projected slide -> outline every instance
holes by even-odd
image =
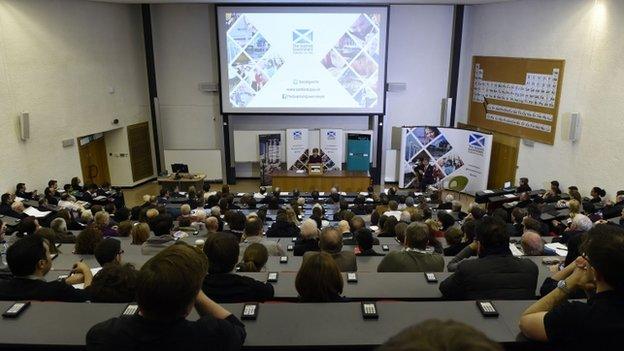
[[[221,69],[221,88],[223,111],[227,113],[382,113],[384,108],[385,48],[387,7],[218,7]]]

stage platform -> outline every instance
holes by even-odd
[[[273,187],[278,187],[283,191],[291,191],[295,189],[304,192],[310,192],[314,190],[321,192],[327,192],[331,187],[335,186],[339,187],[340,191],[349,192],[357,192],[366,191],[371,182],[368,172],[338,171],[329,171],[322,175],[311,176],[306,173],[298,173],[295,171],[276,171],[271,174]]]

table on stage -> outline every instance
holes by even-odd
[[[323,191],[328,191],[331,187],[335,186],[339,187],[340,191],[349,192],[357,192],[366,191],[370,183],[370,177],[368,172],[364,172],[344,171],[339,170],[335,171],[328,171],[321,175],[309,175],[307,172],[303,173],[298,173],[295,171],[275,171],[271,174],[273,187],[279,187],[283,191],[291,191],[295,189],[305,192],[309,192],[314,190]]]
[[[206,176],[203,174],[179,174],[179,178],[177,180],[175,174],[164,177],[158,177],[158,184],[162,187],[169,190],[173,191],[177,185],[179,191],[188,191],[189,186],[195,186],[197,191],[202,190]]]

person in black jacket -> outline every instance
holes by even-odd
[[[517,193],[530,192],[532,191],[531,187],[529,186],[529,182],[528,178],[524,177],[521,177],[519,181],[519,185],[516,190]]]
[[[356,256],[386,256],[382,253],[379,253],[374,250],[373,247],[374,240],[373,235],[371,230],[367,228],[363,228],[358,230],[355,234],[355,240],[356,240],[359,252],[356,252]]]
[[[509,237],[506,231],[505,223],[499,218],[489,216],[481,219],[477,225],[477,233],[476,242],[466,247],[465,251],[475,247],[480,258],[472,260],[463,260],[458,264],[456,272],[441,283],[439,288],[445,298],[461,300],[490,299],[514,299],[518,300],[534,298],[537,283],[538,267],[530,260],[513,257],[509,248]]]
[[[316,223],[313,219],[307,219],[302,222],[301,227],[301,233],[300,237],[294,242],[293,256],[303,256],[306,252],[311,251],[320,251],[319,242],[319,232]]]
[[[288,221],[288,217],[286,211],[280,208],[277,213],[276,220],[267,231],[266,236],[269,237],[298,237],[300,233],[299,228],[292,222]]]
[[[83,302],[87,300],[87,294],[82,290],[73,288],[70,284],[83,282],[87,287],[91,284],[92,276],[90,268],[83,262],[76,262],[73,271],[82,275],[83,280],[78,275],[74,275],[65,281],[58,281],[46,282],[44,276],[50,271],[52,264],[48,241],[37,235],[31,235],[17,241],[8,249],[6,258],[10,270],[14,277],[10,280],[0,282],[0,300],[31,300],[77,302]]]
[[[18,183],[16,186],[15,196],[20,197],[26,199],[32,199],[37,196],[37,189],[32,192],[27,192],[25,183]]]
[[[559,282],[557,288],[528,307],[521,316],[519,323],[520,329],[525,336],[533,340],[550,343],[548,347],[559,350],[618,350],[622,348],[619,337],[624,331],[624,274],[621,268],[624,264],[624,230],[612,225],[598,224],[588,232],[588,239],[583,245],[584,257],[579,257],[574,261],[572,269],[565,269],[565,274]],[[577,291],[584,291],[588,297],[587,301],[569,301]]]
[[[246,336],[245,327],[238,318],[206,296],[201,289],[208,265],[206,257],[187,244],[179,243],[162,251],[145,263],[142,267],[138,277],[136,298],[140,313],[129,316],[115,317],[92,327],[86,334],[87,350],[240,350]],[[200,318],[191,322],[186,319],[194,306]]]
[[[225,233],[217,233],[208,238],[204,246],[204,252],[208,258],[209,266],[208,274],[204,280],[202,287],[203,292],[214,301],[222,303],[232,303],[254,301],[265,301],[273,298],[274,294],[273,286],[269,283],[264,283],[251,278],[233,273],[235,266],[238,261],[240,250],[238,241],[233,235]]]

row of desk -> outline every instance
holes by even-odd
[[[360,303],[355,302],[337,303],[268,303],[260,304],[258,318],[252,321],[244,321],[247,335],[243,348],[268,350],[287,349],[349,349],[366,350],[375,348],[406,327],[431,319],[451,319],[465,323],[485,333],[488,337],[513,349],[535,350],[541,345],[529,341],[521,335],[518,326],[519,315],[534,301],[493,301],[500,314],[498,318],[486,318],[481,315],[474,301],[414,302],[378,301],[377,306],[379,317],[376,321],[362,319]],[[3,319],[0,323],[0,347],[18,347],[32,349],[85,349],[85,337],[90,327],[100,322],[120,315],[125,308],[125,304],[68,303],[53,302],[33,302],[30,308],[16,319]],[[240,317],[244,304],[223,304],[226,309]],[[6,310],[13,302],[0,302],[0,309]],[[198,316],[194,310],[189,316],[188,320],[196,320]]]

